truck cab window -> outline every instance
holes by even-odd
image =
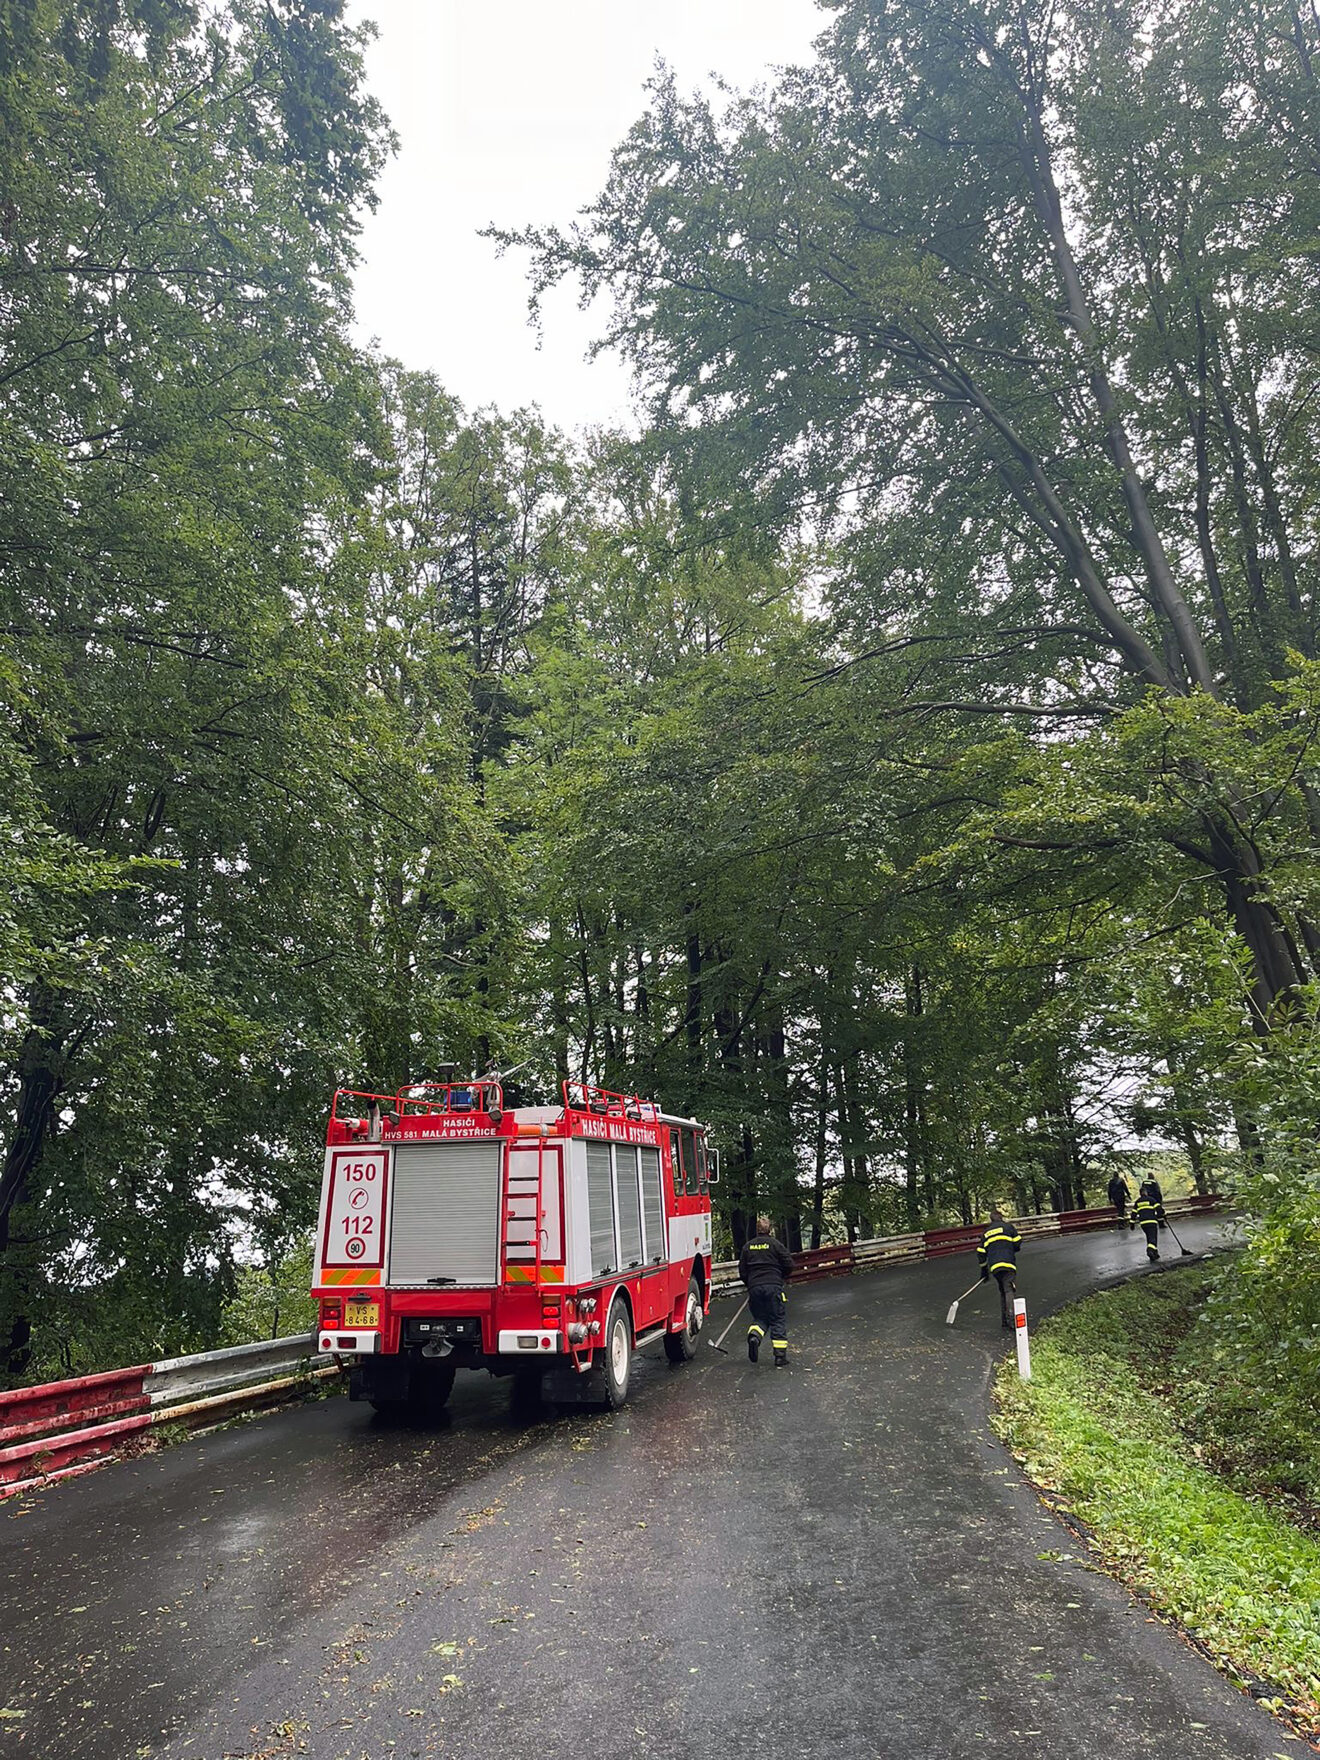
[[[681,1132],[682,1159],[686,1190],[689,1195],[694,1195],[705,1189],[704,1170],[704,1144],[699,1149],[700,1139],[697,1133],[690,1128],[683,1128]]]
[[[700,1194],[705,1195],[709,1189],[709,1178],[707,1148],[704,1133],[694,1133],[698,1189]]]
[[[671,1175],[673,1190],[676,1196],[685,1196],[686,1188],[683,1165],[680,1149],[680,1132],[672,1128],[668,1133],[671,1165]]]

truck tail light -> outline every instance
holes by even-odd
[[[323,1329],[332,1330],[340,1326],[342,1322],[342,1301],[337,1299],[323,1302],[321,1306],[321,1324]]]

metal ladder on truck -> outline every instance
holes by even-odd
[[[534,1172],[530,1164],[530,1144],[517,1154],[520,1144],[512,1143],[505,1155],[502,1236],[502,1280],[503,1284],[530,1282],[542,1290],[542,1324],[547,1325],[552,1317],[546,1313],[546,1301],[553,1303],[555,1328],[564,1326],[562,1289],[558,1289],[551,1296],[542,1282],[544,1205],[545,1141],[543,1134],[537,1138]],[[564,1328],[564,1345],[567,1364],[581,1374],[592,1368],[596,1347],[595,1337],[589,1333],[583,1341],[573,1343]],[[558,1169],[558,1152],[550,1165]]]
[[[504,1160],[504,1186],[502,1244],[502,1283],[527,1282],[538,1286],[541,1282],[543,1225],[544,1219],[543,1188],[545,1161],[545,1143],[543,1135],[537,1137],[534,1173],[530,1167],[530,1145],[509,1144]]]

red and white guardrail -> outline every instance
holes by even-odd
[[[853,1242],[796,1253],[794,1283],[974,1251],[982,1238],[984,1223]],[[1025,1238],[1116,1226],[1119,1214],[1109,1206],[1093,1209],[1013,1218]],[[1165,1207],[1170,1216],[1195,1215],[1223,1208],[1224,1200],[1215,1194],[1168,1201]],[[712,1268],[712,1294],[730,1294],[741,1289],[736,1262],[721,1262]]]
[[[199,1427],[289,1397],[341,1372],[332,1359],[315,1354],[315,1335],[298,1335],[46,1384],[0,1392],[0,1497],[89,1471],[156,1426],[167,1423]]]

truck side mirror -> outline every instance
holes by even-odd
[[[707,1178],[710,1185],[718,1185],[720,1178],[720,1151],[707,1148]]]

